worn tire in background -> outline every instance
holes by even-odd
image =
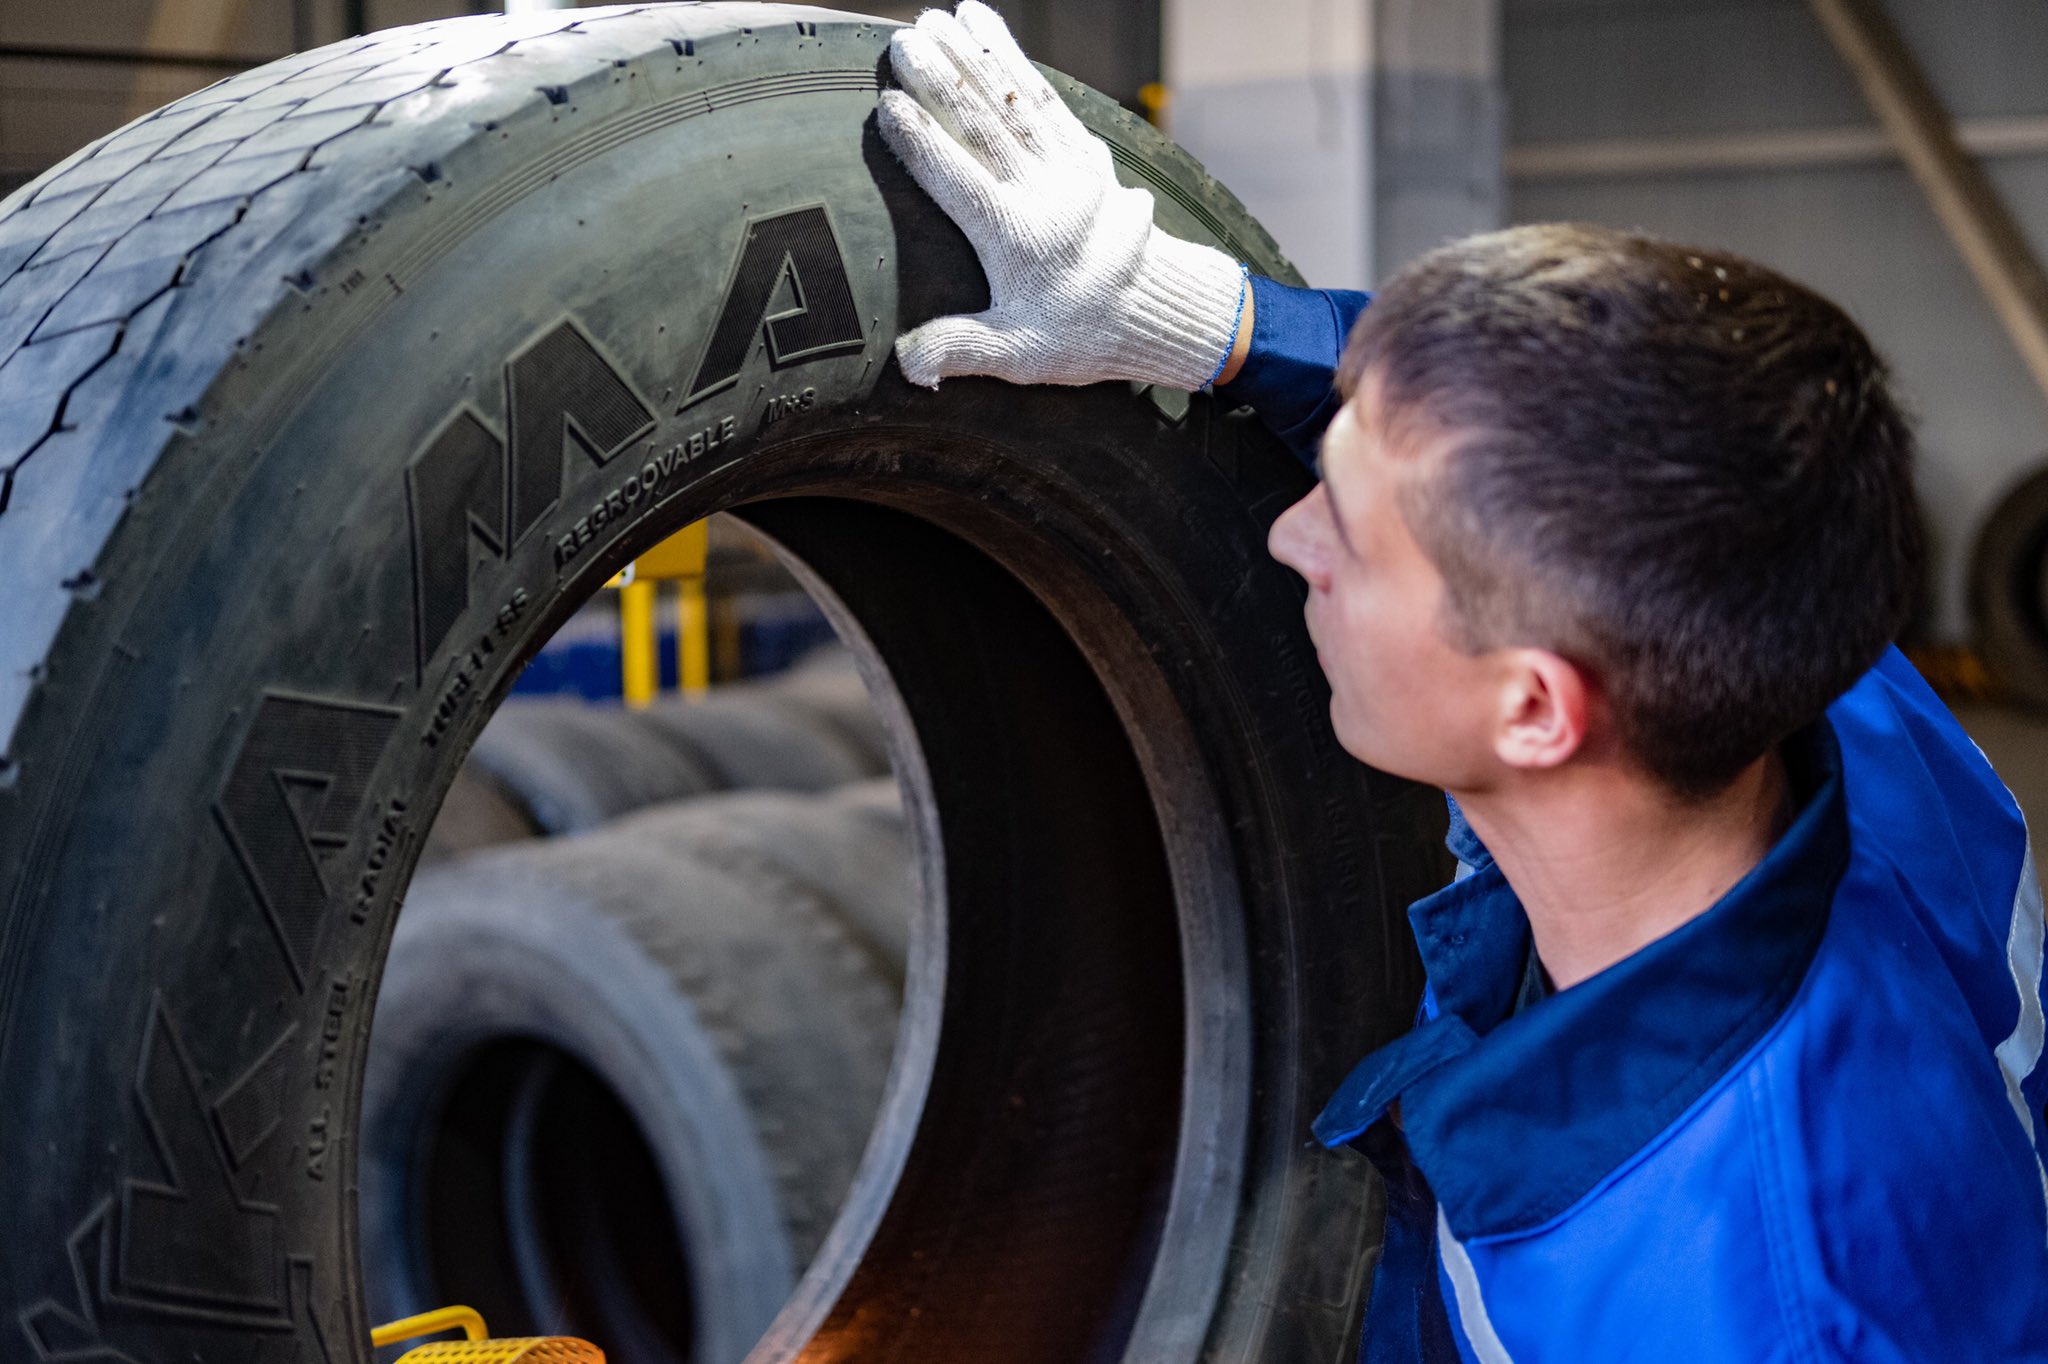
[[[901,934],[916,892],[901,827],[864,791],[853,799],[748,791],[655,806],[598,832],[483,852],[422,873],[410,886],[378,1002],[364,1095],[360,1208],[366,1279],[376,1315],[390,1320],[456,1301],[478,1308],[501,1334],[584,1334],[636,1364],[730,1364],[770,1323],[824,1237],[857,1167],[890,1065],[903,963],[874,950],[873,919]],[[808,855],[821,845],[841,854],[827,862]]]
[[[2000,684],[2011,694],[2035,706],[2048,707],[2048,467],[2023,479],[2000,499],[1978,536],[1971,567],[1970,605],[1978,648]]]
[[[352,1205],[363,1052],[386,943],[423,834],[470,741],[545,635],[629,559],[706,514],[732,508],[806,566],[883,695],[925,888],[889,1096],[843,1216],[756,1358],[1348,1361],[1379,1223],[1366,1167],[1310,1149],[1307,1121],[1355,1057],[1405,1026],[1417,985],[1398,910],[1436,875],[1428,796],[1355,767],[1335,747],[1293,577],[1264,558],[1263,531],[1309,476],[1241,412],[1126,385],[1031,391],[982,380],[911,389],[889,359],[900,329],[987,302],[969,246],[891,159],[872,126],[889,26],[827,11],[734,3],[452,20],[353,40],[238,75],[102,139],[0,203],[0,1094],[5,1357],[231,1363],[369,1358]],[[1191,160],[1103,98],[1057,79],[1170,229],[1291,278],[1268,238]]]
[[[492,777],[465,765],[446,792],[418,856],[418,864],[422,866],[470,851],[538,836],[543,832],[523,803]]]
[[[479,734],[426,839],[421,862],[537,834],[581,832],[644,806],[730,789],[825,790],[887,773],[886,741],[851,660],[820,659],[763,679],[714,688],[702,697],[665,696],[645,710],[589,703],[575,697],[532,697],[508,699]]]

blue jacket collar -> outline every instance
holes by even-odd
[[[1757,866],[1706,913],[1598,975],[1521,1012],[1511,1012],[1527,957],[1530,930],[1518,900],[1489,856],[1469,875],[1411,907],[1410,918],[1431,986],[1424,1023],[1359,1064],[1314,1124],[1325,1145],[1350,1143],[1383,1117],[1398,1097],[1407,1145],[1460,1239],[1528,1230],[1567,1210],[1677,1118],[1770,1028],[1795,995],[1818,946],[1850,850],[1839,749],[1825,718],[1785,745],[1795,789],[1808,794],[1792,826]]]

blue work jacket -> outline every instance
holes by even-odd
[[[1548,996],[1529,988],[1530,927],[1512,888],[1454,809],[1450,844],[1464,865],[1458,880],[1408,911],[1429,983],[1415,1029],[1359,1063],[1314,1124],[1323,1144],[1360,1146],[1386,1176],[1390,1215],[1365,1324],[1361,1360],[1607,1364],[1611,1362],[2048,1361],[2048,1176],[2043,1167],[2043,905],[2022,815],[1985,758],[1896,649],[1783,748],[1798,805],[1794,822],[1757,867],[1703,915],[1582,984]],[[1299,290],[1258,279],[1253,350],[1223,398],[1249,403],[1305,460],[1336,407],[1329,376],[1366,294]]]

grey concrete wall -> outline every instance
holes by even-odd
[[[1724,246],[1774,265],[1839,300],[1855,314],[1889,358],[1921,421],[1923,493],[1936,543],[1930,623],[1937,639],[1966,637],[1965,582],[1968,550],[1977,527],[2003,488],[2048,457],[2048,406],[1901,162],[1883,155],[1847,163],[1759,169],[1580,175],[1510,175],[1507,208],[1512,221],[1589,220]],[[1802,0],[1506,0],[1503,58],[1509,140],[1520,154],[1566,144],[1871,127],[1876,121]],[[1952,112],[1966,121],[2048,115],[2048,5],[2036,0],[1891,0],[1891,11]],[[1986,166],[2038,251],[2048,252],[2048,153],[1987,157]]]
[[[1203,87],[1173,87],[1170,131],[1239,197],[1276,238],[1283,250],[1310,281],[1329,286],[1353,286],[1374,276],[1372,241],[1368,223],[1371,84],[1366,72],[1347,71],[1269,77]]]
[[[1500,209],[1498,0],[1272,0],[1250,7],[1233,0],[1167,0],[1165,23],[1165,62],[1171,132],[1248,204],[1312,283],[1361,288],[1441,240],[1499,224]]]

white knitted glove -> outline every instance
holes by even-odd
[[[992,307],[979,314],[935,318],[899,338],[896,349],[902,371],[911,382],[932,388],[948,375],[990,375],[1021,384],[1082,384],[1125,379],[1193,391],[1214,381],[1233,346],[1247,287],[1246,269],[1221,251],[1179,240],[1153,227],[1151,193],[1117,183],[1108,146],[1089,133],[1018,47],[1001,18],[979,0],[963,0],[955,14],[930,9],[891,39],[891,62],[902,89],[883,92],[878,117],[881,134],[920,185],[962,229],[976,250],[989,282]]]

